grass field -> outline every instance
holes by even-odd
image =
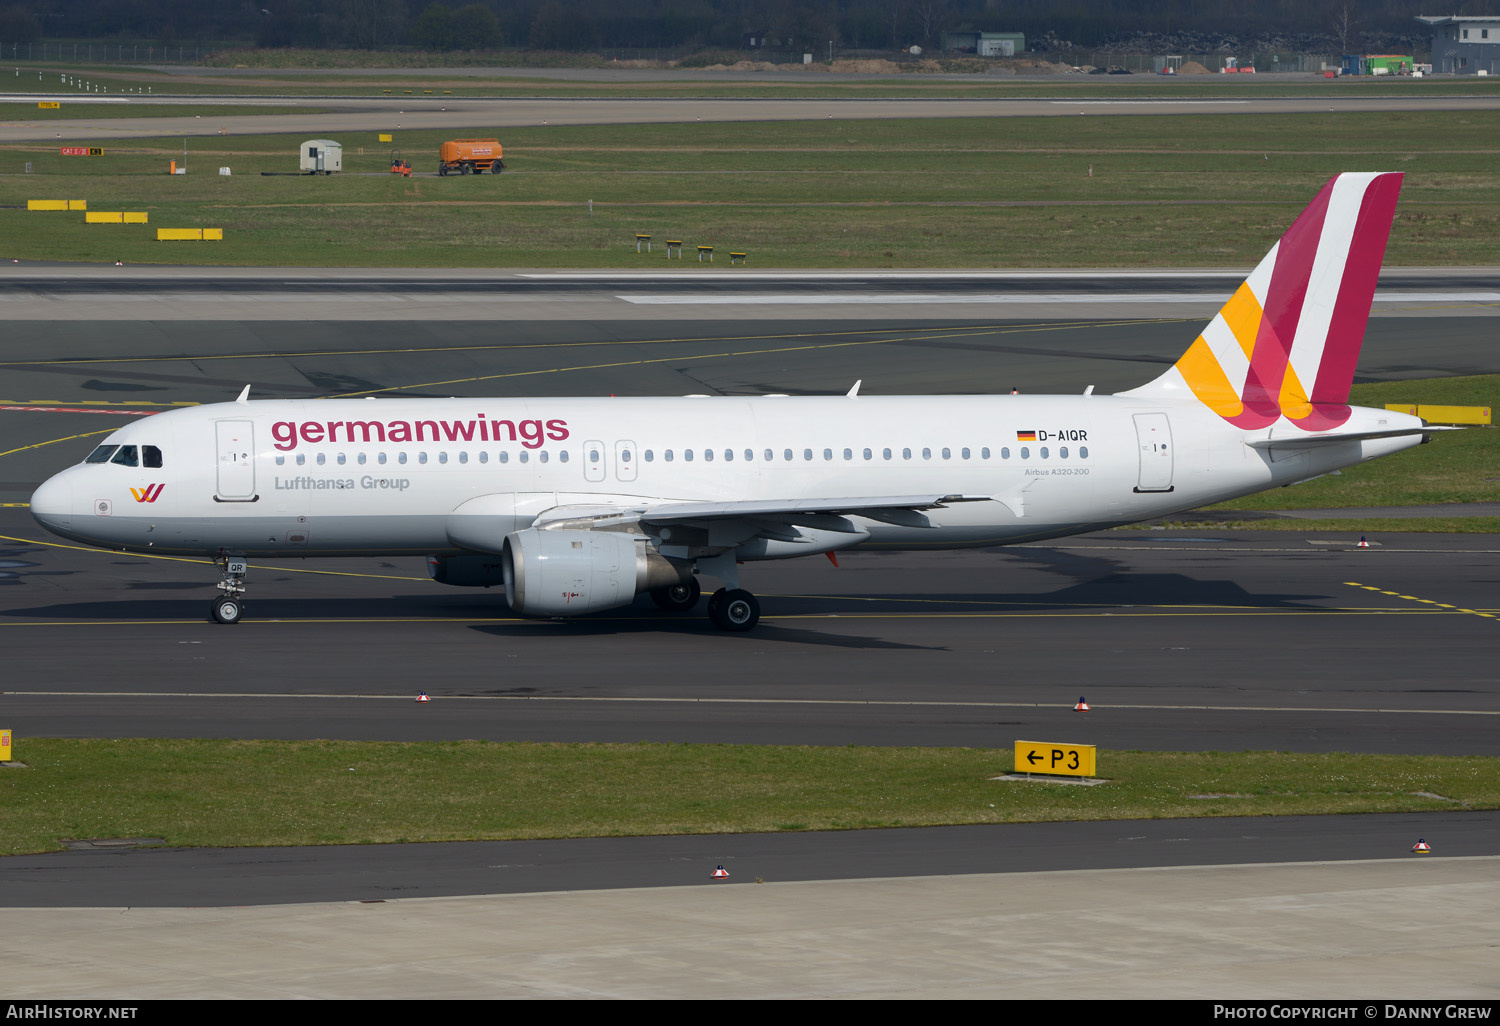
[[[1185,817],[1426,811],[1500,808],[1500,761],[1494,758],[1242,753],[1100,752],[1099,774],[1110,782],[1092,788],[990,780],[1011,770],[1010,738],[1002,749],[735,746],[731,745],[297,742],[176,740],[69,740],[20,738],[15,756],[31,768],[0,771],[0,804],[6,811],[0,854],[55,850],[64,839],[154,837],[171,846],[301,845],[524,838],[819,830],[954,824]]]
[[[1312,96],[1319,97],[1488,95],[1500,88],[1500,82],[1477,78],[1325,78],[1319,73],[1249,77],[1211,75],[1168,77],[1146,74],[1103,78],[1084,74],[1012,75],[999,72],[997,64],[972,57],[910,64],[897,74],[820,76],[828,67],[824,62],[714,80],[714,74],[682,75],[721,61],[707,57],[682,67],[638,68],[631,78],[606,81],[539,76],[517,65],[522,60],[533,69],[619,70],[619,64],[589,55],[486,53],[401,54],[352,51],[249,50],[214,55],[211,70],[182,65],[169,72],[136,66],[45,61],[12,63],[16,74],[4,81],[8,91],[44,93],[61,98],[82,94],[76,85],[62,83],[64,73],[109,89],[110,96],[150,88],[155,95],[243,95],[414,96],[614,96],[774,98],[1025,98],[1061,96],[1071,98],[1167,98]],[[733,63],[745,54],[723,54],[722,63]]]
[[[101,158],[62,157],[51,143],[0,146],[0,208],[39,198],[83,198],[93,210],[146,210],[149,226],[85,225],[81,215],[0,209],[1,257],[62,261],[254,265],[668,268],[662,253],[636,254],[635,233],[747,252],[751,268],[1145,266],[1252,266],[1332,173],[1355,168],[1408,171],[1386,261],[1388,265],[1500,264],[1500,181],[1491,171],[1498,150],[1489,114],[1427,112],[1415,114],[980,119],[516,128],[500,133],[508,169],[502,176],[434,177],[437,147],[445,138],[493,131],[396,132],[396,142],[382,145],[373,133],[342,133],[346,174],[333,177],[263,177],[260,173],[296,171],[299,136],[190,138],[187,176],[166,175],[168,161],[182,158],[182,138],[110,143]],[[223,243],[156,243],[154,227],[223,227]],[[421,175],[407,180],[387,174],[391,149],[399,149]]]

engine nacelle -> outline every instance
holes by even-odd
[[[547,530],[532,528],[508,535],[500,558],[508,603],[517,614],[544,616],[575,615],[627,605],[641,592],[691,580],[691,565],[686,561],[666,558],[653,550],[646,538],[618,532]]]
[[[431,578],[441,584],[465,587],[491,587],[504,585],[504,579],[501,556],[495,555],[476,555],[444,556],[428,555],[427,568]]]

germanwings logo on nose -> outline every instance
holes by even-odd
[[[161,493],[164,487],[164,484],[147,485],[144,489],[132,487],[129,489],[137,502],[154,503]]]

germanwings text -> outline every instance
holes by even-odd
[[[293,451],[300,443],[315,444],[390,442],[484,442],[519,441],[525,448],[536,449],[549,441],[564,441],[570,436],[567,421],[562,419],[541,420],[531,419],[516,421],[486,418],[483,413],[467,420],[367,421],[334,421],[274,422],[271,428],[275,448],[282,451]]]

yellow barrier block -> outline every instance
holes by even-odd
[[[219,228],[204,228],[202,231],[202,239],[207,240],[223,240],[223,229]]]
[[[87,211],[87,200],[67,200],[67,209],[71,211]]]
[[[1386,404],[1386,409],[1420,417],[1430,423],[1486,425],[1492,424],[1492,409],[1488,407],[1475,407],[1427,404]]]
[[[1492,423],[1492,412],[1490,407],[1476,407],[1420,404],[1417,408],[1417,415],[1430,423],[1453,424],[1488,425]]]
[[[171,241],[200,240],[202,236],[202,229],[158,228],[156,235],[157,241]]]
[[[60,102],[56,101],[39,101],[37,105],[38,109],[60,109]]]
[[[28,200],[27,205],[27,210],[68,210],[68,201],[64,200]]]
[[[382,133],[378,135],[378,142],[393,142],[392,134]]]
[[[123,223],[123,212],[87,212],[85,219],[86,223]]]
[[[6,762],[11,761],[12,755],[12,733],[10,729],[0,729],[0,762]]]
[[[148,216],[147,212],[123,212],[123,223],[136,223],[143,224],[148,223]]]

